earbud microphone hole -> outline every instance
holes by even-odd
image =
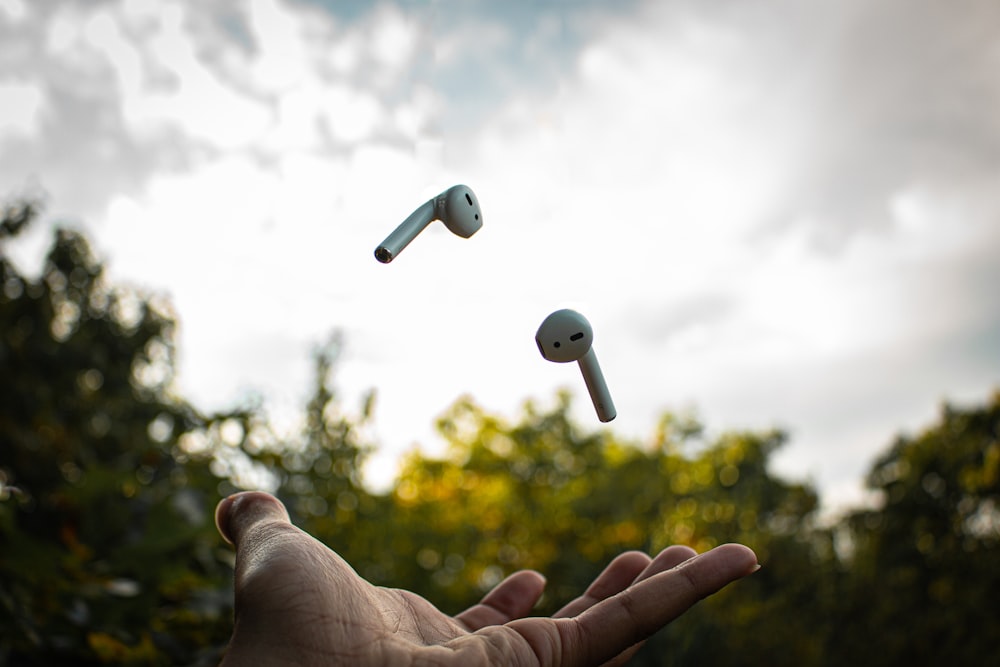
[[[593,339],[593,329],[584,316],[574,310],[562,309],[554,312],[545,318],[535,335],[535,339],[543,358],[550,361],[561,363],[576,361],[579,367],[589,394],[601,422],[609,422],[615,418],[616,411],[591,343]],[[568,345],[563,349],[562,341],[567,341]],[[543,341],[550,341],[547,346],[543,345]]]

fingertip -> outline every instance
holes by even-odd
[[[490,625],[500,625],[528,615],[543,593],[546,581],[545,577],[535,570],[521,570],[511,574],[499,583],[476,605],[459,614],[455,618],[472,632]]]
[[[760,569],[760,565],[754,551],[745,545],[737,543],[726,543],[712,550],[718,552],[724,555],[727,563],[734,571],[742,572],[742,576],[748,575]]]
[[[653,559],[645,552],[638,550],[630,550],[621,553],[613,559],[609,565],[625,569],[626,568],[635,570],[637,574],[651,563]]]
[[[285,507],[278,499],[267,493],[250,491],[237,493],[227,497],[220,501],[216,508],[215,517],[216,526],[221,536],[230,544],[237,545],[241,536],[248,527],[261,520],[268,520],[289,521],[289,516]]]
[[[684,545],[672,545],[661,550],[654,560],[666,560],[678,563],[685,561],[693,557],[697,556],[697,552],[691,547]]]
[[[535,583],[540,591],[543,591],[547,583],[547,578],[541,573],[535,570],[523,570],[525,578],[534,579]]]
[[[516,576],[539,580],[543,584],[547,581],[546,577],[539,571],[532,569],[522,569],[511,573],[510,577]]]
[[[540,597],[547,583],[546,576],[535,570],[526,569],[514,572],[508,576],[496,586],[493,590],[504,588],[511,590],[517,590],[521,596],[532,596],[536,598]]]
[[[222,499],[217,505],[215,512],[215,524],[219,533],[228,544],[234,544],[230,538],[228,532],[228,523],[230,510],[236,495],[234,494]]]

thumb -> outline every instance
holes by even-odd
[[[236,561],[234,575],[234,630],[223,666],[267,664],[298,664],[285,654],[308,642],[301,632],[312,625],[302,623],[302,615],[289,612],[304,599],[305,582],[310,572],[302,567],[303,559],[297,545],[300,532],[292,526],[284,505],[272,495],[261,492],[242,492],[223,499],[216,507],[216,525],[222,537],[236,548]]]
[[[225,540],[238,548],[253,527],[269,523],[288,524],[290,520],[287,510],[277,498],[264,492],[242,492],[230,496],[222,500],[217,506],[215,516],[217,529]]]

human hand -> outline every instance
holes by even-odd
[[[219,531],[236,549],[235,594],[235,628],[222,667],[298,665],[501,665],[534,666],[622,664],[637,650],[637,645],[703,598],[757,569],[756,555],[743,545],[724,545],[697,556],[689,547],[669,547],[652,558],[640,552],[627,552],[614,559],[584,593],[550,618],[526,617],[544,590],[544,577],[533,571],[518,571],[501,582],[476,605],[454,617],[444,614],[423,598],[408,591],[373,586],[359,576],[338,554],[291,524],[284,506],[271,495],[248,491],[222,500],[215,513]]]

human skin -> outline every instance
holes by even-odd
[[[647,638],[703,598],[759,568],[755,554],[744,545],[726,544],[699,555],[687,547],[671,546],[653,557],[634,550],[617,556],[581,595],[550,617],[527,616],[544,590],[544,576],[529,570],[516,572],[501,582],[476,605],[452,617],[410,591],[374,586],[363,579],[335,552],[292,524],[283,505],[271,495],[248,491],[225,499],[217,507],[216,519],[221,535],[236,548],[234,632],[222,667],[252,665],[264,667],[354,665],[446,666],[509,665],[520,667],[606,665],[623,665]]]

